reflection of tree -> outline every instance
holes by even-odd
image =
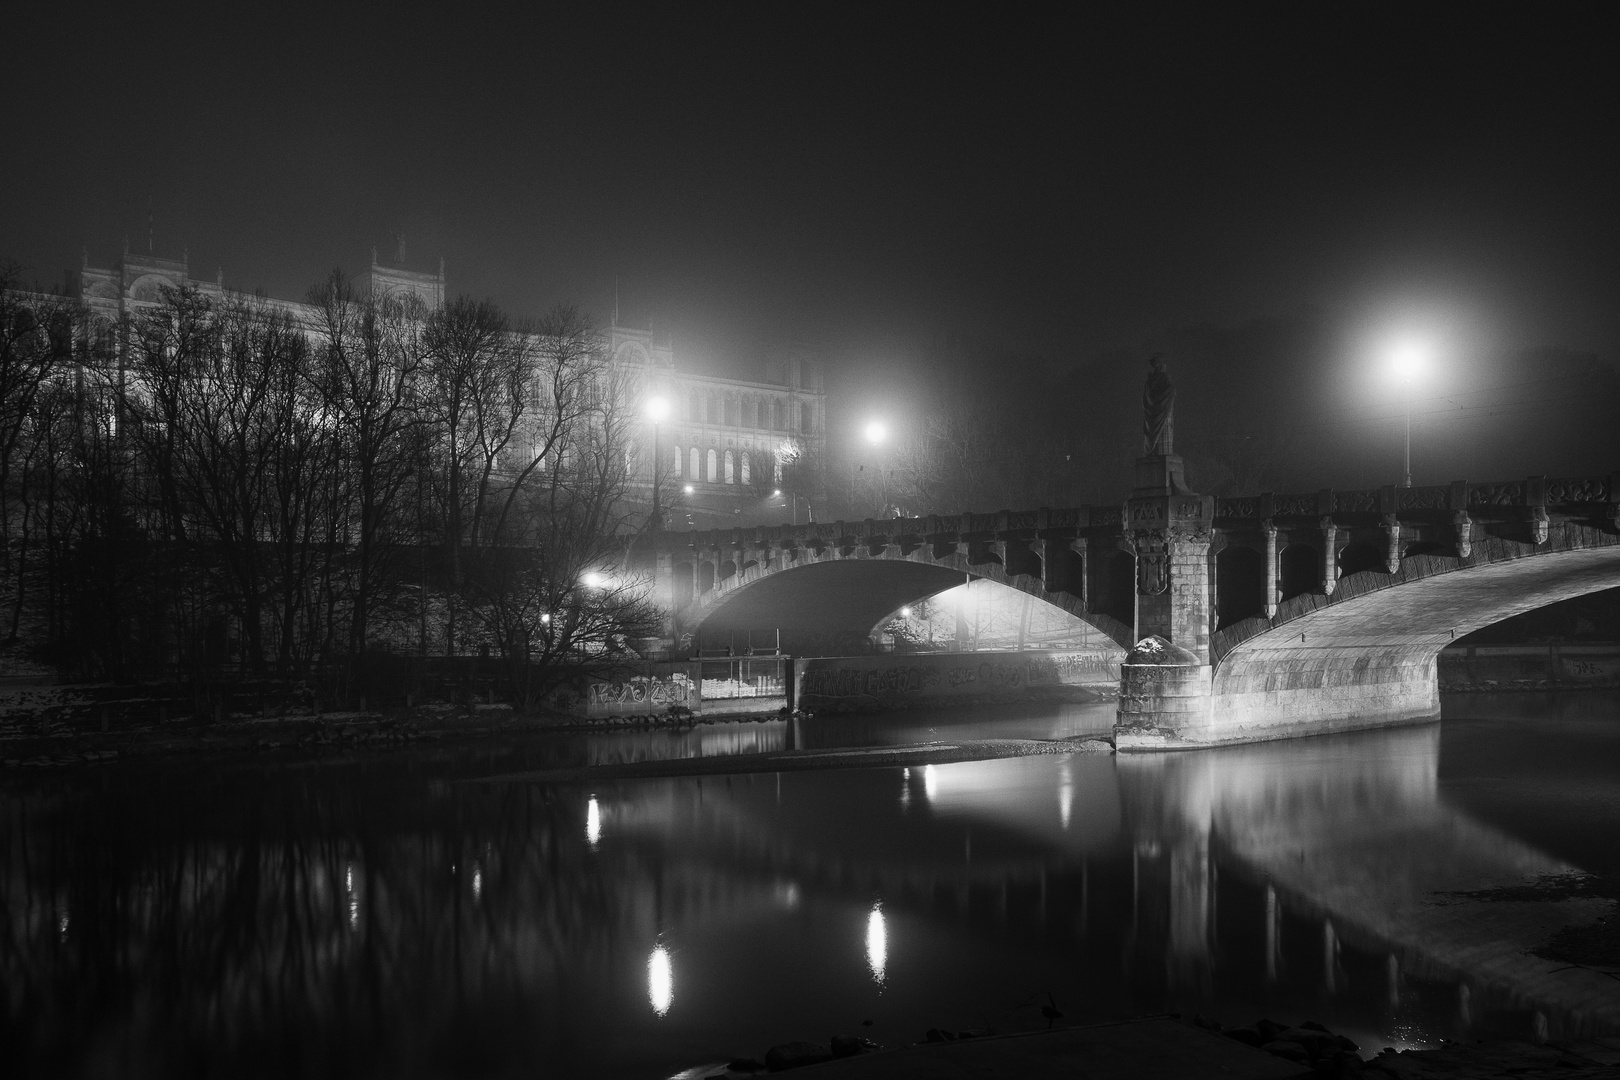
[[[1324,942],[1378,951],[1392,946],[1355,920],[1405,883],[1365,871],[1369,865],[1536,872],[1555,863],[1446,809],[1436,796],[1432,728],[1358,736],[1359,760],[1333,740],[1184,757],[1039,759],[958,764],[932,788],[922,768],[800,775],[637,781],[597,792],[606,840],[593,849],[585,837],[585,788],[528,784],[446,784],[438,779],[519,766],[582,766],[605,752],[599,742],[511,752],[522,761],[427,756],[264,771],[242,768],[205,782],[111,770],[52,788],[14,786],[0,802],[0,947],[8,977],[3,1019],[21,1075],[135,1071],[161,1075],[418,1075],[501,1069],[543,1053],[550,1062],[600,1061],[606,1047],[571,1043],[624,1025],[601,1009],[664,930],[747,922],[766,910],[816,902],[867,909],[876,896],[896,918],[922,918],[998,953],[1048,956],[1100,998],[1245,989],[1267,969],[1259,933],[1265,888],[1227,870],[1260,869],[1286,900],[1296,940],[1305,918],[1310,962],[1288,992],[1311,992]],[[1447,944],[1440,933],[1401,952],[1403,967]],[[1345,906],[1341,886],[1354,877],[1368,895]],[[1059,784],[1082,795],[1060,815]],[[1497,950],[1479,954],[1510,968],[1522,960]],[[1124,820],[1110,817],[1116,774]],[[1433,856],[1448,843],[1463,853],[1451,863]],[[627,735],[614,754],[634,757],[637,744]]]
[[[258,815],[229,799],[212,818],[164,806],[116,820],[87,819],[74,805],[31,807],[32,828],[7,830],[4,841],[4,942],[10,990],[7,1026],[25,1037],[23,1060],[41,1062],[89,1049],[70,1047],[67,1032],[92,1013],[125,1060],[151,1075],[373,1072],[415,1072],[413,1063],[444,1050],[467,1007],[515,991],[567,1014],[569,972],[598,961],[625,937],[652,939],[647,902],[656,870],[631,853],[607,861],[585,850],[580,808],[522,787],[477,788],[470,803],[442,798],[409,821],[388,820],[337,781],[276,793],[282,800]],[[470,809],[479,824],[466,829],[458,821]],[[25,808],[15,801],[6,816],[18,822]]]

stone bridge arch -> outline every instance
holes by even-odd
[[[1049,604],[1099,632],[1108,647],[1129,648],[1133,627],[1102,611],[1088,610],[1088,590],[1072,580],[1065,589],[1043,573],[1039,558],[1006,568],[1005,553],[986,558],[984,551],[944,550],[926,543],[906,552],[900,545],[886,545],[875,552],[866,546],[757,550],[716,548],[706,553],[696,549],[683,569],[672,558],[669,574],[672,584],[691,581],[691,594],[684,597],[672,586],[673,635],[738,635],[781,628],[785,639],[791,634],[806,642],[866,639],[875,625],[894,611],[969,581],[992,581]],[[703,591],[698,586],[712,576],[713,587]]]
[[[1473,541],[1467,555],[1424,553],[1404,557],[1393,574],[1382,568],[1361,570],[1338,580],[1332,593],[1305,593],[1279,603],[1274,617],[1253,616],[1211,636],[1210,706],[1205,723],[1188,723],[1178,738],[1193,743],[1249,741],[1413,722],[1439,717],[1437,665],[1440,650],[1452,642],[1493,623],[1567,599],[1620,586],[1620,534],[1575,520],[1552,522],[1542,543],[1490,535]]]

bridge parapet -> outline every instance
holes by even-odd
[[[1322,489],[1314,492],[1215,497],[1214,522],[1216,529],[1237,529],[1267,521],[1316,521],[1331,515],[1340,525],[1375,524],[1392,515],[1415,524],[1454,522],[1453,514],[1464,513],[1474,519],[1506,522],[1536,520],[1535,511],[1614,521],[1620,475],[1559,478],[1532,476],[1519,480],[1481,482],[1457,481],[1450,484],[1351,490]],[[1123,505],[1113,504],[910,518],[872,519],[695,531],[666,531],[647,534],[642,541],[658,551],[680,553],[694,549],[736,548],[792,550],[808,547],[854,547],[864,540],[901,544],[910,539],[920,544],[938,538],[989,539],[1024,533],[1047,539],[1073,539],[1084,532],[1123,528]]]
[[[773,575],[819,564],[863,559],[926,563],[958,575],[985,578],[1031,593],[1099,627],[1127,648],[1144,634],[1159,633],[1220,667],[1231,648],[1317,609],[1348,589],[1348,598],[1406,584],[1417,558],[1433,573],[1468,567],[1512,553],[1535,554],[1560,550],[1565,525],[1613,537],[1620,528],[1620,476],[1610,474],[1424,485],[1210,497],[1187,494],[1141,497],[1116,504],[825,522],[645,534],[637,546],[658,572],[658,602],[670,613],[669,638],[696,627],[736,592]]]

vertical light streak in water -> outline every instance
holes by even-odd
[[[475,863],[472,881],[472,892],[475,903],[481,900],[482,884],[482,873],[481,868]]]
[[[1068,830],[1071,820],[1073,797],[1073,786],[1070,774],[1066,770],[1062,777],[1059,790],[1059,802],[1061,826],[1064,831]]]
[[[671,958],[667,948],[659,944],[649,956],[647,968],[649,1002],[657,1015],[662,1016],[666,1014],[671,1006],[673,995],[673,978]]]
[[[1280,914],[1278,908],[1277,896],[1274,887],[1268,884],[1265,893],[1265,957],[1266,977],[1268,982],[1273,982],[1277,979],[1279,963],[1278,946]]]
[[[880,987],[884,984],[887,958],[887,942],[886,921],[881,906],[881,902],[875,902],[867,920],[866,939],[866,952],[868,965],[873,979]]]
[[[925,765],[923,770],[924,778],[924,789],[927,799],[931,802],[937,797],[937,779],[934,765]]]
[[[1336,931],[1330,920],[1324,920],[1323,927],[1324,971],[1324,987],[1329,994],[1336,992],[1336,981],[1339,947]]]
[[[352,863],[345,863],[345,888],[348,898],[348,918],[350,930],[358,929],[359,913],[359,897],[354,885],[354,876]]]
[[[602,830],[601,813],[597,798],[593,794],[588,801],[586,821],[586,837],[589,845],[592,850],[596,849],[600,840]]]
[[[911,801],[910,778],[910,769],[905,767],[902,771],[902,786],[900,796],[900,805],[903,811],[908,809]]]

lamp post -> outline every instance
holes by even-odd
[[[1416,343],[1408,342],[1398,346],[1391,355],[1391,367],[1396,378],[1403,387],[1404,435],[1404,454],[1403,487],[1409,488],[1413,486],[1411,463],[1411,445],[1412,387],[1422,376],[1427,365],[1428,355],[1424,347]]]
[[[887,517],[886,492],[883,483],[882,470],[883,462],[877,451],[886,442],[888,431],[885,422],[880,419],[871,419],[863,428],[864,439],[873,449],[873,463],[876,474],[875,478],[874,489],[883,505],[879,515]],[[852,490],[854,486],[855,475],[852,471]]]
[[[659,395],[647,400],[646,411],[653,424],[653,443],[652,447],[653,475],[652,507],[648,525],[649,529],[656,531],[663,528],[663,516],[661,500],[660,456],[659,445],[660,423],[668,416],[670,409],[669,401]]]

